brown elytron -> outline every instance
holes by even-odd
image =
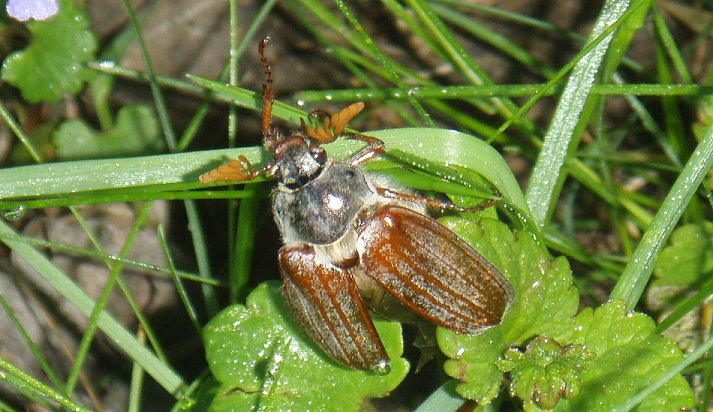
[[[284,243],[278,255],[286,298],[297,320],[317,344],[333,359],[350,367],[384,373],[388,371],[389,359],[367,309],[378,304],[373,288],[381,288],[408,309],[438,325],[459,333],[474,334],[500,323],[513,300],[513,290],[510,284],[491,263],[455,234],[425,214],[426,206],[462,211],[477,210],[490,206],[494,201],[474,209],[465,209],[450,203],[423,198],[400,189],[387,188],[385,179],[365,172],[359,165],[383,153],[384,143],[378,139],[360,134],[344,134],[347,124],[364,109],[364,103],[356,103],[331,116],[320,110],[311,114],[323,122],[311,127],[302,119],[300,133],[285,137],[272,127],[272,107],[274,100],[271,71],[264,53],[268,37],[258,47],[266,77],[263,93],[262,125],[265,148],[273,154],[274,161],[257,170],[242,156],[202,175],[199,180],[204,183],[219,181],[246,181],[262,175],[275,178],[278,184],[273,194],[273,213]],[[367,143],[366,147],[344,162],[330,160],[321,145],[333,141],[341,135]]]

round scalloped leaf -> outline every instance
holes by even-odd
[[[610,411],[648,386],[656,382],[664,373],[683,360],[683,353],[673,342],[655,333],[655,325],[652,319],[643,314],[628,311],[622,301],[612,301],[593,311],[587,308],[577,316],[574,341],[584,346],[594,357],[589,364],[581,373],[583,383],[580,396],[568,401],[563,401],[556,410]],[[695,403],[693,393],[689,385],[681,375],[677,375],[645,399],[638,407],[640,411],[677,410],[691,410]]]
[[[498,392],[503,373],[497,368],[497,359],[512,345],[520,345],[537,335],[546,333],[555,339],[571,335],[579,300],[577,291],[572,285],[571,272],[565,258],[551,260],[542,247],[528,234],[523,232],[513,235],[505,224],[491,219],[483,219],[478,223],[471,220],[455,218],[447,218],[440,221],[462,237],[500,270],[513,286],[515,293],[515,299],[501,325],[494,327],[479,335],[459,335],[446,330],[439,330],[437,335],[440,348],[451,359],[445,363],[446,374],[461,380],[456,390],[464,397],[475,400],[482,404],[488,403]]]
[[[53,142],[56,147],[57,157],[61,160],[70,160],[100,158],[134,156],[144,154],[154,154],[162,151],[165,146],[160,133],[158,122],[150,109],[145,106],[124,106],[118,112],[115,124],[111,130],[101,133],[95,132],[84,120],[70,120],[63,123],[53,134]]]
[[[281,285],[275,282],[266,282],[257,287],[248,297],[245,305],[234,305],[224,310],[209,322],[204,331],[207,358],[210,370],[221,383],[221,387],[211,406],[211,411],[256,410],[360,410],[368,399],[385,396],[403,380],[408,370],[408,362],[401,358],[403,344],[400,324],[375,320],[376,327],[391,359],[391,372],[386,375],[379,375],[372,372],[360,371],[337,365],[319,350],[296,322],[282,294]]]
[[[671,236],[670,245],[662,250],[655,267],[654,274],[657,279],[652,283],[656,286],[665,286],[669,285],[684,286],[692,284],[697,281],[703,276],[713,271],[713,222],[704,222],[700,224],[689,224],[676,229]]]
[[[2,70],[2,79],[20,89],[24,99],[32,103],[44,101],[52,102],[57,101],[65,94],[74,94],[80,91],[83,84],[92,73],[83,65],[94,57],[97,46],[96,38],[89,29],[89,20],[85,13],[74,8],[71,1],[60,1],[60,12],[48,20],[30,22],[26,25],[32,36],[30,43],[27,48],[13,53],[5,60]]]

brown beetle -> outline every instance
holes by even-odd
[[[296,318],[316,343],[334,360],[354,368],[385,373],[389,371],[389,359],[366,308],[377,306],[385,291],[407,308],[437,325],[463,334],[475,334],[500,323],[513,298],[513,288],[493,265],[454,233],[425,214],[427,206],[468,211],[453,204],[420,197],[401,189],[395,191],[385,187],[393,185],[382,177],[366,173],[359,165],[383,153],[384,143],[375,138],[359,134],[345,135],[369,145],[344,162],[330,160],[321,145],[333,141],[342,134],[346,126],[364,107],[364,103],[355,103],[333,116],[318,111],[312,114],[323,119],[323,126],[311,127],[302,121],[302,133],[284,137],[271,127],[273,96],[271,71],[263,50],[270,39],[265,37],[258,48],[266,76],[263,92],[262,129],[265,147],[274,155],[275,161],[256,171],[243,156],[200,176],[200,182],[207,183],[224,180],[245,181],[261,175],[275,178],[279,184],[273,194],[273,213],[284,242],[278,256],[286,298]]]

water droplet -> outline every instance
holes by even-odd
[[[1,211],[3,218],[9,221],[17,221],[23,218],[25,213],[25,206],[21,205],[17,207],[17,208],[9,210]]]
[[[372,369],[372,371],[379,375],[385,375],[389,374],[391,370],[390,361],[388,360],[382,360],[376,364]]]
[[[110,69],[117,65],[117,64],[110,60],[103,60],[99,63],[99,67],[100,67],[103,69]]]
[[[299,107],[303,107],[305,105],[305,101],[303,99],[299,99],[298,101],[297,99],[297,104]]]
[[[194,403],[192,399],[190,397],[186,396],[182,396],[178,401],[179,407],[180,410],[184,410],[191,409]]]

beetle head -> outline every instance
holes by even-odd
[[[321,171],[327,160],[327,156],[325,150],[316,144],[310,144],[306,138],[300,135],[294,135],[283,140],[276,144],[273,150],[274,159],[273,173],[276,179],[282,184],[292,189],[298,189],[313,180]]]

